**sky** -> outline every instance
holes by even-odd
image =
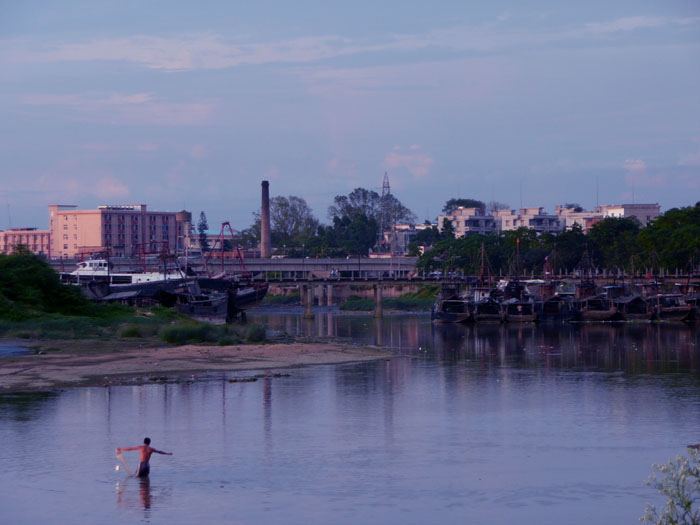
[[[436,218],[447,199],[459,197],[501,202],[513,207],[542,206],[551,213],[557,204],[576,202],[590,210],[598,204],[659,203],[662,210],[700,202],[700,2],[631,0],[574,2],[548,1],[294,1],[61,1],[0,1],[0,227],[48,227],[48,204],[73,204],[88,210],[104,204],[147,204],[150,210],[206,212],[211,231],[227,220],[238,230],[248,227],[260,205],[261,180],[270,181],[270,195],[303,197],[323,223],[334,197],[362,187],[380,192],[387,171],[393,194],[422,220]]]

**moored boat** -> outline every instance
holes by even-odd
[[[574,311],[574,320],[584,322],[592,322],[615,321],[623,319],[617,309],[607,297],[596,295],[573,301]]]
[[[655,296],[648,298],[647,301],[652,310],[652,319],[659,321],[672,321],[679,322],[692,320],[693,314],[693,306],[685,301],[681,294],[659,294]]]

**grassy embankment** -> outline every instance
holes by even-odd
[[[77,287],[62,284],[54,270],[42,259],[21,249],[18,254],[0,255],[0,337],[33,340],[57,341],[66,340],[85,340],[127,342],[135,341],[150,346],[165,343],[176,345],[199,343],[227,345],[248,342],[261,342],[265,340],[265,329],[258,325],[214,325],[196,322],[176,312],[162,307],[136,308],[120,305],[95,304],[87,300]]]
[[[385,298],[382,302],[384,309],[389,310],[412,311],[426,311],[430,310],[436,299],[438,292],[437,286],[433,285],[426,285],[416,292],[411,292],[403,294],[397,298]],[[349,311],[370,311],[374,309],[374,300],[369,298],[365,298],[354,295],[350,295],[346,300],[339,305],[340,310]],[[287,295],[267,295],[261,304],[265,305],[276,306],[296,305],[300,305],[300,295],[299,292]]]
[[[433,285],[428,285],[423,287],[416,292],[411,292],[403,294],[396,298],[386,298],[382,299],[382,305],[384,310],[415,311],[426,311],[430,310],[436,299],[438,291],[437,287]],[[353,311],[368,311],[374,309],[374,300],[351,295],[340,306],[340,310]]]

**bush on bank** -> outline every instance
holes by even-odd
[[[264,327],[255,324],[247,325],[215,325],[186,321],[162,327],[159,333],[160,338],[167,343],[178,345],[200,343],[207,343],[224,345],[239,344],[244,342],[257,343],[265,341],[266,336]]]

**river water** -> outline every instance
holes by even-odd
[[[700,333],[696,327],[645,324],[572,326],[432,325],[426,315],[389,315],[379,322],[367,315],[318,312],[314,321],[304,321],[297,312],[251,312],[249,318],[280,334],[332,337],[361,344],[379,344],[394,349],[399,357],[370,363],[288,369],[281,378],[268,373],[254,382],[232,381],[255,373],[232,373],[192,378],[192,382],[101,388],[80,388],[48,393],[0,397],[0,522],[32,523],[62,520],[78,523],[115,522],[348,523],[636,523],[647,502],[662,503],[657,494],[643,484],[654,463],[662,463],[683,452],[686,444],[700,442]],[[174,452],[173,456],[153,455],[149,482],[128,478],[113,455],[115,447],[137,445],[147,434],[156,448]],[[123,453],[133,470],[138,460],[135,451]]]

